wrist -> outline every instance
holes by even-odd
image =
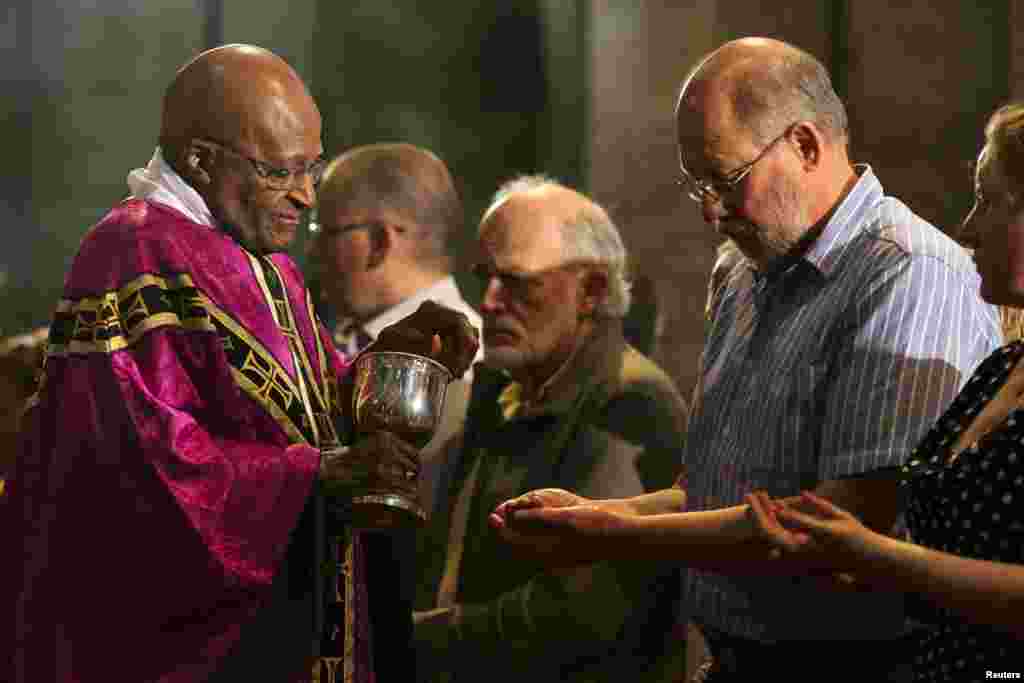
[[[597,508],[610,513],[618,515],[625,515],[638,514],[633,504],[630,499],[610,499],[594,501],[584,499],[578,504],[592,504]]]
[[[893,549],[892,545],[899,542],[895,539],[865,527],[850,537],[844,545],[852,566],[852,570],[866,577],[885,577],[889,572]]]

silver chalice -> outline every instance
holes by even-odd
[[[353,402],[354,420],[357,431],[362,434],[385,429],[422,450],[432,438],[440,424],[448,385],[453,378],[451,372],[438,362],[415,354],[385,351],[365,353],[356,360],[354,371]],[[418,502],[399,492],[378,490],[353,497],[353,518],[358,526],[374,528],[394,528],[423,523],[427,516]]]

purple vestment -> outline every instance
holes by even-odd
[[[233,658],[262,657],[288,675],[253,680],[308,680],[314,654],[322,623],[315,615],[326,579],[314,547],[326,534],[316,503],[319,447],[336,443],[337,380],[347,367],[316,318],[299,270],[287,256],[254,257],[223,232],[196,223],[164,205],[133,199],[120,204],[86,235],[72,266],[52,326],[42,388],[25,418],[21,449],[4,514],[16,540],[7,559],[16,574],[0,586],[14,602],[13,673],[0,659],[0,680],[194,683],[218,674]],[[365,628],[355,614],[365,599],[357,589],[347,605],[355,656],[349,657],[346,680],[370,682]],[[255,634],[246,648],[246,627],[272,608],[282,615],[264,649]]]

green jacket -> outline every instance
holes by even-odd
[[[465,430],[451,440],[442,472],[441,493],[428,528],[420,536],[418,559],[421,579],[416,609],[438,608],[438,589],[448,564],[455,607],[414,628],[420,680],[501,682],[667,680],[666,668],[678,674],[682,656],[673,637],[681,582],[678,569],[644,563],[598,564],[568,572],[548,572],[518,558],[488,525],[487,516],[498,503],[535,488],[558,487],[592,498],[620,498],[669,487],[678,478],[687,407],[666,373],[623,341],[620,321],[604,322],[557,376],[540,402],[505,420],[497,399],[511,381],[505,374],[477,366]],[[462,542],[452,545],[452,525],[460,520],[455,510],[461,495],[468,510],[462,513]]]

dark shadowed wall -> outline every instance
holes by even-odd
[[[817,54],[831,69],[851,114],[854,158],[872,164],[888,190],[944,229],[956,225],[971,198],[967,168],[977,149],[984,117],[1013,92],[1024,97],[1024,8],[1008,0],[969,4],[939,0],[792,0],[788,2],[529,0],[437,4],[423,0],[271,2],[263,0],[97,0],[78,2],[13,0],[0,11],[0,74],[10,96],[0,105],[2,132],[8,156],[0,185],[0,211],[8,236],[0,258],[0,335],[48,321],[68,262],[85,230],[126,193],[125,174],[148,160],[156,141],[161,93],[177,67],[219,35],[224,41],[258,43],[281,53],[308,80],[324,114],[324,143],[331,154],[357,144],[400,139],[432,148],[450,163],[467,202],[467,241],[496,183],[520,172],[546,172],[593,193],[613,210],[639,267],[657,286],[666,324],[657,355],[687,394],[692,386],[702,341],[705,282],[718,238],[703,225],[695,208],[678,193],[672,111],[679,80],[697,57],[729,38],[763,34],[789,40]],[[213,2],[221,25],[211,32],[206,20]]]

